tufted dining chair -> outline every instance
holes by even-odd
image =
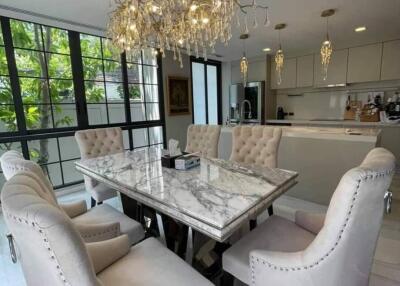
[[[40,181],[34,173],[22,171],[11,178],[4,186],[1,192],[2,208],[6,224],[10,230],[18,247],[21,264],[27,285],[78,286],[118,286],[143,285],[154,286],[167,285],[184,286],[188,285],[199,286],[211,286],[212,284],[154,238],[147,239],[131,248],[127,235],[117,235],[109,239],[90,243],[84,243],[71,219],[56,206],[43,197],[44,191]]]
[[[191,153],[199,152],[202,156],[212,158],[216,158],[218,155],[218,144],[221,130],[221,126],[217,125],[193,125],[193,124],[188,127],[187,134],[187,143],[185,151]]]
[[[93,129],[77,131],[75,134],[75,138],[79,147],[81,158],[84,159],[94,158],[117,153],[124,152],[122,130],[118,127],[114,127],[112,128]],[[103,201],[117,196],[117,192],[104,184],[97,181],[85,175],[84,178],[86,189],[91,195],[92,199],[92,206],[96,205],[96,201],[100,205]]]
[[[395,167],[395,159],[392,153],[382,148],[375,148],[369,152],[361,165],[348,171],[341,179],[331,199],[326,216],[300,212],[296,213],[296,220],[292,222],[280,217],[272,216],[240,240],[223,254],[223,269],[227,271],[246,284],[258,286],[266,285],[275,286],[297,285],[302,286],[334,286],[341,285],[364,286],[368,285],[369,276],[384,212],[384,196],[390,185]]]
[[[75,224],[84,240],[88,242],[100,240],[118,233],[127,234],[132,245],[143,239],[145,235],[141,224],[130,218],[107,204],[99,205],[88,210],[86,205],[86,201],[82,200],[70,203],[58,204],[52,185],[40,166],[33,161],[25,160],[20,152],[12,151],[8,151],[1,156],[0,161],[6,179],[9,180],[20,172],[26,172],[33,173],[35,177],[42,187],[43,198],[53,205],[59,208],[69,216]]]
[[[266,126],[235,126],[232,131],[232,152],[230,158],[230,160],[240,163],[262,167],[277,168],[277,162],[278,150],[282,134],[282,130],[281,128]]]

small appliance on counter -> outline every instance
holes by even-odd
[[[279,106],[277,109],[277,119],[280,120],[284,120],[286,115],[288,114],[286,112],[285,114],[283,107]]]

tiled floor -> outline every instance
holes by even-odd
[[[392,213],[385,216],[375,256],[373,268],[369,286],[391,286],[400,285],[400,174],[397,174],[391,188],[394,194],[395,199],[393,203]],[[9,254],[8,243],[5,237],[7,230],[0,210],[0,286],[26,286],[19,264],[12,264]],[[319,211],[323,211],[324,207],[314,204],[286,197],[282,197],[277,202],[275,206],[276,213],[292,220],[295,209],[301,209]],[[90,201],[89,195],[86,192],[82,191],[60,197],[59,200],[64,202],[85,199],[89,207]],[[120,201],[117,197],[106,202],[121,211],[122,208]]]

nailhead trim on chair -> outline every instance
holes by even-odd
[[[90,238],[98,236],[101,236],[107,233],[114,232],[116,236],[117,234],[118,236],[118,227],[120,226],[116,225],[102,232],[99,232],[91,234],[81,235],[83,239],[84,238]]]
[[[367,181],[370,179],[375,179],[380,178],[393,173],[393,171],[387,171],[387,172],[368,175],[359,180],[355,191],[352,198],[353,203],[351,204],[350,209],[346,217],[345,222],[342,227],[339,233],[340,233],[333,247],[324,255],[320,259],[313,263],[307,266],[288,267],[280,266],[275,265],[261,258],[256,258],[253,256],[251,256],[251,273],[252,285],[255,285],[255,277],[254,266],[255,262],[260,263],[276,270],[283,271],[294,271],[305,270],[310,269],[322,262],[333,252],[338,245],[344,231],[350,218],[351,213],[357,197],[359,188],[360,188],[361,181]]]
[[[60,277],[62,281],[66,286],[70,286],[70,283],[67,281],[65,276],[58,262],[54,252],[52,249],[48,240],[42,229],[39,228],[38,225],[33,222],[29,222],[28,220],[20,218],[10,214],[7,214],[8,217],[15,220],[17,222],[24,223],[31,226],[42,236],[45,248],[49,253],[50,255],[50,259],[53,260],[56,265],[56,268]]]

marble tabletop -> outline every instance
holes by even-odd
[[[230,161],[202,158],[200,166],[184,171],[161,167],[161,149],[151,147],[150,148],[109,155],[102,157],[87,159],[76,162],[76,168],[83,173],[114,188],[128,196],[159,211],[168,215],[219,241],[225,240],[248,219],[266,209],[272,202],[276,198],[295,184],[296,172],[279,169],[263,168],[250,168]]]

